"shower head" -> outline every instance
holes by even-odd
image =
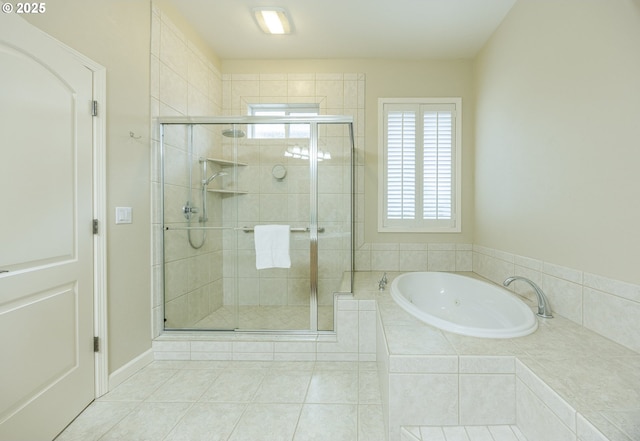
[[[208,178],[203,180],[202,183],[203,186],[207,186],[209,183],[215,179],[220,176],[225,176],[229,174],[225,171],[220,171],[216,173],[215,173]]]
[[[226,137],[233,138],[241,138],[245,136],[246,134],[243,130],[234,128],[230,129],[227,129],[222,131],[222,135]]]

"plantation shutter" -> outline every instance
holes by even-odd
[[[457,178],[459,163],[456,158],[459,145],[456,135],[456,104],[442,102],[430,103],[410,102],[406,103],[395,102],[383,104],[383,157],[384,165],[383,170],[382,196],[383,209],[381,220],[382,231],[460,231],[456,221],[459,193]]]
[[[415,219],[416,209],[416,111],[401,111],[389,111],[387,117],[387,219]]]
[[[423,168],[423,219],[452,219],[453,177],[453,152],[452,111],[427,110],[423,112],[423,124],[424,129],[423,150],[424,159]]]

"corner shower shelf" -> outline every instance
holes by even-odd
[[[218,189],[207,189],[207,191],[215,193],[226,194],[248,194],[248,191],[238,190]]]
[[[249,165],[247,163],[217,158],[206,158],[207,161],[218,165],[222,167],[245,166]],[[207,189],[207,191],[214,193],[218,193],[224,195],[244,194],[248,194],[248,191],[241,190],[227,189]]]
[[[237,165],[238,166],[245,166],[249,165],[246,163],[235,161],[227,160],[216,158],[206,158],[207,161],[217,164],[223,167],[228,167]]]

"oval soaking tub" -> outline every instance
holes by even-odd
[[[391,285],[391,294],[396,303],[408,312],[425,323],[453,333],[475,337],[494,338],[509,338],[525,336],[537,330],[538,322],[531,308],[509,291],[498,286],[476,279],[456,274],[437,272],[414,272],[403,274],[395,278]]]

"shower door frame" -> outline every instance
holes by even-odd
[[[160,176],[161,182],[160,191],[160,212],[162,216],[162,267],[163,281],[165,268],[164,231],[169,229],[165,226],[164,217],[164,188],[165,178],[164,125],[240,125],[263,124],[310,124],[309,155],[310,205],[309,210],[310,296],[310,329],[296,330],[262,330],[258,331],[237,329],[233,330],[214,330],[193,328],[175,329],[166,330],[163,325],[162,332],[171,331],[228,332],[249,332],[293,334],[308,333],[335,332],[335,322],[331,331],[318,331],[318,324],[318,169],[318,139],[319,135],[318,124],[347,124],[349,129],[350,157],[350,263],[350,281],[349,292],[353,293],[355,262],[355,138],[353,127],[353,117],[341,115],[320,115],[316,116],[236,116],[214,117],[201,116],[173,117],[158,117],[157,121],[159,129],[160,151]],[[165,306],[165,295],[163,282],[163,317]],[[208,229],[217,227],[188,227],[194,229]],[[244,228],[236,226],[236,231]],[[334,301],[334,318],[335,316],[335,299]]]

